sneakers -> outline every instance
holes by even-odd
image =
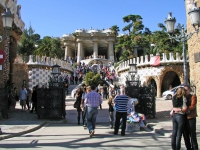
[[[91,130],[90,135],[91,138],[94,134],[96,132],[93,130]]]

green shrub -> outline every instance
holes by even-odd
[[[100,74],[96,74],[93,72],[88,72],[85,77],[85,83],[88,87],[88,85],[93,85],[97,86],[102,83],[102,79],[100,78]]]

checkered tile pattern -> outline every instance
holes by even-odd
[[[41,68],[37,67],[39,68],[31,68],[28,73],[29,77],[29,88],[33,89],[32,88],[37,85],[41,86],[44,85],[48,85],[49,77],[51,74],[52,70],[50,69]],[[70,73],[65,73],[61,72],[61,76],[62,75],[65,77],[67,75],[69,76]]]
[[[49,77],[50,74],[51,76],[51,70],[40,68],[33,68],[28,72],[29,74],[29,88],[33,88],[35,86],[39,84],[44,84],[48,83]]]

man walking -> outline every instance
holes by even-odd
[[[85,99],[85,103],[86,103],[88,109],[87,110],[87,125],[90,135],[91,138],[93,136],[95,131],[94,131],[95,129],[96,119],[98,112],[98,107],[102,102],[102,100],[100,94],[99,95],[96,91],[95,93],[95,88],[96,88],[93,84],[91,87],[92,91],[86,95]]]
[[[116,108],[116,116],[115,125],[114,134],[117,135],[118,133],[119,128],[120,124],[120,120],[122,117],[122,124],[121,135],[124,136],[125,134],[126,125],[127,115],[127,106],[128,100],[129,100],[127,95],[125,95],[125,90],[126,89],[122,88],[120,90],[120,95],[115,97],[114,101]]]

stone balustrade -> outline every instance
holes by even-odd
[[[126,61],[120,63],[118,67],[115,69],[119,72],[129,69],[129,64],[137,64],[137,67],[141,67],[150,66],[150,64],[152,57],[150,57],[155,55],[151,54],[149,55],[141,56],[139,57],[130,59]],[[173,53],[169,53],[168,58],[166,53],[162,53],[160,60],[160,65],[172,64],[177,63],[183,63],[183,59],[181,59],[180,53],[175,53],[175,57],[174,59],[174,55]],[[188,63],[188,60],[187,61]]]
[[[31,55],[29,56],[29,60],[27,64],[28,65],[37,65],[48,66],[52,66],[57,64],[57,65],[61,66],[61,69],[67,70],[73,72],[73,69],[71,64],[65,61],[59,60],[61,59],[47,57],[45,56],[39,57],[41,56],[36,55],[36,56]]]

